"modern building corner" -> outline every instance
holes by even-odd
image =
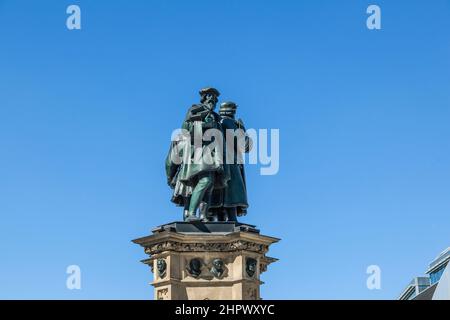
[[[415,277],[402,292],[398,300],[450,300],[450,247],[449,247],[440,254],[430,263],[425,276]]]

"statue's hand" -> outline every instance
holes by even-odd
[[[194,105],[189,109],[188,114],[188,120],[193,122],[194,121],[202,121],[210,111],[203,105],[201,104],[196,104],[198,105]]]
[[[237,121],[237,124],[239,128],[245,130],[244,124],[242,119],[240,117]]]

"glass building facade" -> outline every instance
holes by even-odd
[[[450,248],[448,248],[440,254],[435,260],[430,263],[429,268],[427,272],[430,278],[431,285],[435,284],[435,283],[439,282],[440,279],[446,267],[450,260]]]
[[[432,296],[437,284],[438,284],[450,260],[450,247],[444,251],[435,259],[430,263],[427,271],[426,276],[414,278],[403,291],[398,300],[416,300],[414,299],[428,300],[428,298],[424,298],[424,296],[429,296],[431,291],[431,296]]]
[[[430,278],[428,277],[415,277],[409,284],[405,289],[401,295],[399,299],[400,300],[412,300],[423,291],[429,287],[430,285]]]
[[[430,274],[430,281],[431,285],[438,282],[440,279],[444,271],[447,264],[444,264],[435,271],[431,273]]]

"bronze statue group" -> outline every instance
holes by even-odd
[[[220,94],[216,88],[205,88],[200,90],[200,103],[192,105],[189,109],[181,127],[183,133],[178,135],[172,142],[166,161],[166,172],[168,184],[173,190],[172,202],[184,208],[183,219],[189,222],[194,221],[211,222],[224,221],[237,221],[237,217],[246,214],[248,206],[243,158],[243,153],[251,151],[251,139],[247,136],[242,120],[235,120],[237,105],[232,102],[221,103],[218,114],[214,111]]]

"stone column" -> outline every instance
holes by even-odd
[[[267,266],[278,259],[266,256],[269,246],[280,240],[276,238],[262,235],[254,226],[233,222],[214,222],[208,223],[194,222],[175,222],[158,227],[153,230],[151,235],[133,240],[134,243],[141,245],[150,257],[142,262],[150,266],[154,275],[153,282],[155,299],[168,300],[260,300],[261,273],[267,270]]]

